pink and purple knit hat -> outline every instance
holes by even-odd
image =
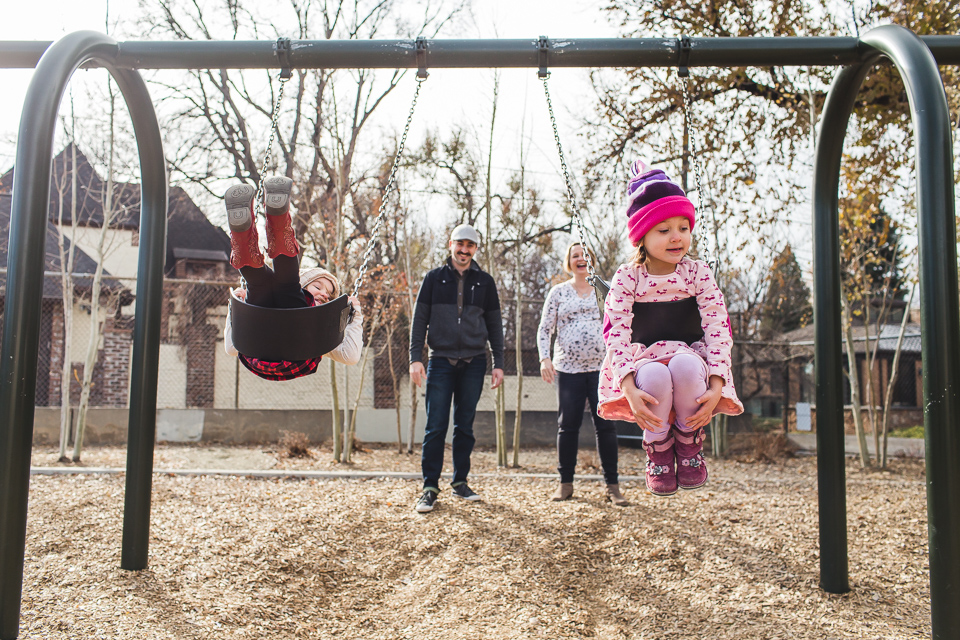
[[[637,246],[645,235],[655,226],[667,219],[677,216],[685,216],[689,220],[691,232],[695,224],[695,208],[680,186],[670,180],[668,176],[661,169],[651,169],[640,159],[633,162],[630,168],[630,178],[627,189],[628,201],[628,234],[632,245]]]

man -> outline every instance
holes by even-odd
[[[499,299],[494,279],[472,260],[480,243],[479,233],[471,226],[464,224],[456,227],[451,234],[449,244],[451,255],[444,265],[427,273],[419,291],[411,329],[409,370],[412,382],[421,387],[426,379],[426,408],[427,418],[422,450],[423,493],[415,507],[419,513],[432,511],[437,499],[451,404],[454,410],[454,429],[452,451],[454,473],[452,487],[454,495],[468,501],[481,500],[467,485],[471,454],[475,443],[473,424],[486,370],[486,350],[488,341],[494,358],[491,389],[496,389],[503,381],[504,342]],[[425,337],[430,350],[430,357],[425,371],[422,356]]]

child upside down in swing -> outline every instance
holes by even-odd
[[[289,309],[324,304],[340,296],[341,284],[333,274],[322,268],[299,269],[299,247],[292,225],[289,209],[292,180],[281,175],[264,179],[263,195],[266,224],[267,254],[273,261],[273,270],[266,266],[260,247],[254,215],[255,187],[248,185],[239,185],[229,188],[224,197],[231,237],[230,265],[239,270],[246,283],[246,289],[239,288],[231,292],[236,298],[261,307]],[[321,358],[290,362],[269,362],[238,353],[232,342],[232,321],[229,313],[224,333],[224,349],[230,355],[236,355],[245,367],[259,377],[271,380],[288,380],[315,373]],[[358,363],[362,346],[362,314],[356,297],[349,298],[354,311],[351,321],[345,328],[343,342],[326,356],[349,366]]]
[[[684,192],[660,170],[651,170],[640,160],[633,162],[628,189],[628,235],[637,252],[631,261],[618,267],[605,303],[604,334],[607,349],[600,376],[598,413],[605,419],[635,421],[644,431],[643,446],[647,454],[646,488],[656,496],[670,496],[680,489],[695,489],[706,484],[708,474],[702,452],[705,427],[716,413],[737,415],[744,411],[733,386],[731,371],[732,334],[723,296],[707,263],[685,257],[691,246],[696,211]]]

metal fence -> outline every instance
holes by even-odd
[[[370,326],[377,309],[365,308],[364,352],[360,364],[349,367],[324,361],[315,375],[283,383],[265,381],[248,372],[237,360],[224,352],[222,335],[227,313],[229,290],[235,281],[165,279],[161,331],[158,408],[268,409],[333,409],[335,393],[340,409],[390,409],[410,407],[410,385],[408,373],[408,319],[403,313],[388,328],[382,324],[371,337]],[[128,295],[103,300],[95,324],[89,299],[81,290],[74,304],[70,332],[65,331],[63,303],[57,286],[46,287],[42,304],[36,406],[60,406],[66,333],[70,338],[69,392],[71,405],[79,402],[91,329],[96,325],[98,342],[91,389],[91,406],[125,408],[129,400],[129,365],[132,348],[135,279],[113,278]],[[794,345],[791,351],[768,346],[737,345],[734,354],[738,389],[753,415],[781,416],[783,404],[814,400],[812,353],[808,345]],[[540,380],[536,334],[543,301],[529,298],[521,301],[519,367],[517,357],[517,303],[511,291],[500,291],[505,335],[505,406],[510,412],[519,404],[526,411],[557,411],[556,389]],[[894,407],[917,407],[923,402],[919,335],[907,333],[891,397]],[[876,404],[882,403],[892,371],[892,336],[882,335],[880,355],[872,377]],[[494,408],[494,394],[486,387],[478,408],[482,411]],[[868,369],[862,352],[858,356],[863,400]],[[50,273],[46,280],[59,284],[59,274]],[[850,402],[849,383],[845,380],[845,401]]]
[[[331,409],[335,392],[341,409],[391,409],[409,406],[409,324],[404,314],[390,327],[381,326],[370,336],[371,320],[378,310],[365,308],[364,349],[360,364],[351,367],[323,361],[315,375],[281,383],[263,380],[250,373],[223,349],[223,331],[227,314],[229,289],[235,282],[167,278],[164,283],[157,408],[290,409]],[[95,326],[98,343],[91,388],[91,406],[127,408],[135,303],[123,304],[123,300],[102,298],[97,321],[93,319],[89,296],[79,295],[74,303],[70,331],[65,331],[64,305],[57,285],[43,299],[36,406],[60,406],[66,338],[70,338],[69,360],[70,404],[79,402],[91,329]],[[521,341],[520,347],[522,378],[518,376],[515,303],[509,292],[501,292],[506,341],[504,389],[507,411],[516,408],[518,387],[522,384],[520,403],[524,410],[556,411],[557,403],[554,388],[540,380],[536,335],[542,300],[522,300]],[[478,409],[493,409],[494,394],[486,387]],[[135,279],[112,278],[130,292],[136,287]],[[59,274],[49,273],[46,279],[59,284]]]

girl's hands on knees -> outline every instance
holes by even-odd
[[[713,411],[719,402],[721,397],[721,391],[723,384],[723,380],[720,376],[712,375],[709,381],[710,385],[706,392],[695,401],[702,405],[687,421],[687,428],[698,428],[706,426],[710,421],[713,415]]]
[[[544,382],[551,384],[554,382],[556,372],[554,367],[550,358],[544,358],[541,362],[540,368],[541,376]]]
[[[653,396],[637,387],[633,375],[628,375],[621,382],[621,389],[639,426],[643,429],[657,429],[663,427],[663,421],[657,417],[649,407],[649,405],[658,405],[659,401]]]

